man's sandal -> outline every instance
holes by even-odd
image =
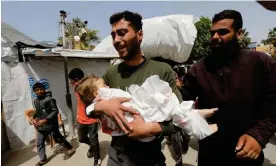
[[[47,163],[47,160],[43,161],[39,161],[36,165],[37,166],[42,166]]]
[[[68,152],[63,156],[63,160],[68,160],[76,151],[77,150],[73,149]]]

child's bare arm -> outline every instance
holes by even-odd
[[[202,109],[198,110],[199,115],[204,118],[205,118],[205,119],[210,117],[214,115],[216,112],[217,110],[218,112],[218,108],[213,108],[211,109]]]

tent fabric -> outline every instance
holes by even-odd
[[[34,127],[28,124],[28,123],[24,116],[24,111],[27,109],[33,108],[33,98],[31,88],[31,83],[38,81],[43,81],[48,80],[49,88],[52,92],[52,96],[57,100],[58,107],[63,119],[66,120],[68,110],[65,99],[65,95],[66,91],[65,86],[64,65],[64,61],[61,55],[58,51],[62,50],[61,48],[49,49],[51,46],[36,41],[26,36],[9,25],[3,22],[2,21],[1,29],[2,27],[1,38],[1,87],[1,97],[3,106],[4,120],[6,127],[8,139],[11,149],[16,149],[28,144],[35,138]],[[82,69],[86,73],[94,73],[95,75],[102,76],[109,65],[109,59],[103,59],[103,57],[110,58],[115,55],[109,55],[93,56],[97,59],[83,58],[80,57],[90,57],[90,53],[83,51],[71,51],[73,50],[65,52],[72,57],[68,58],[68,68],[69,72],[73,68],[77,67]],[[19,43],[27,47],[23,52],[28,50],[30,54],[45,56],[45,57],[34,58],[30,57],[28,62],[18,62],[18,50],[15,45]],[[74,90],[71,86],[71,91],[74,111],[73,115],[76,115],[76,102]],[[47,55],[58,56],[56,57],[50,57]],[[70,58],[76,56],[81,58]],[[32,50],[28,48],[32,46]],[[82,53],[82,56],[77,55]]]
[[[42,57],[38,59],[30,58],[28,63],[19,62],[1,63],[2,74],[1,81],[2,98],[5,118],[4,121],[6,125],[8,138],[9,140],[11,149],[18,148],[28,144],[31,140],[35,139],[33,126],[30,126],[24,116],[24,111],[27,109],[33,108],[33,97],[31,93],[31,86],[29,80],[33,80],[30,82],[43,81],[47,80],[48,85],[53,97],[56,99],[59,110],[65,123],[67,122],[68,109],[66,104],[65,95],[66,91],[65,82],[64,70],[63,66],[64,62],[62,57]],[[82,69],[85,73],[87,75],[92,73],[98,76],[102,76],[109,65],[109,60],[105,59],[70,58],[68,58],[68,71],[77,67]],[[70,85],[70,89],[73,105],[73,114],[75,119],[77,105],[74,90]]]
[[[64,68],[63,67],[64,62],[62,57],[43,57],[38,60],[30,58],[26,68],[26,72],[28,73],[28,77],[33,79],[34,82],[44,79],[46,79],[50,86],[49,90],[52,92],[52,96],[57,100],[58,107],[62,116],[62,119],[66,120],[68,111],[65,98],[66,89],[65,84]],[[105,72],[107,68],[110,64],[109,65],[109,60],[101,59],[74,58],[68,58],[68,71],[74,68],[80,68],[84,71],[85,75],[94,74],[98,76],[102,76]],[[76,100],[74,90],[70,85],[70,90],[72,98],[74,114],[73,112],[74,117],[76,114]]]
[[[8,63],[2,62],[1,65],[1,98],[3,105],[4,117],[4,121],[6,125],[7,134],[11,149],[21,147],[29,143],[34,137],[34,127],[29,125],[24,116],[24,110],[32,108],[31,90],[30,89],[28,80],[28,76],[26,72],[26,67],[24,63],[16,63],[12,62]]]

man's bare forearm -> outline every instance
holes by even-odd
[[[162,128],[159,123],[149,123],[149,130],[150,128],[149,132],[149,136],[153,136],[160,135],[161,131],[162,133]]]

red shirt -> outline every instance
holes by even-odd
[[[85,105],[82,101],[77,93],[76,92],[77,106],[77,118],[76,118],[78,123],[83,124],[91,124],[96,122],[99,120],[91,118],[87,117],[86,112]]]

